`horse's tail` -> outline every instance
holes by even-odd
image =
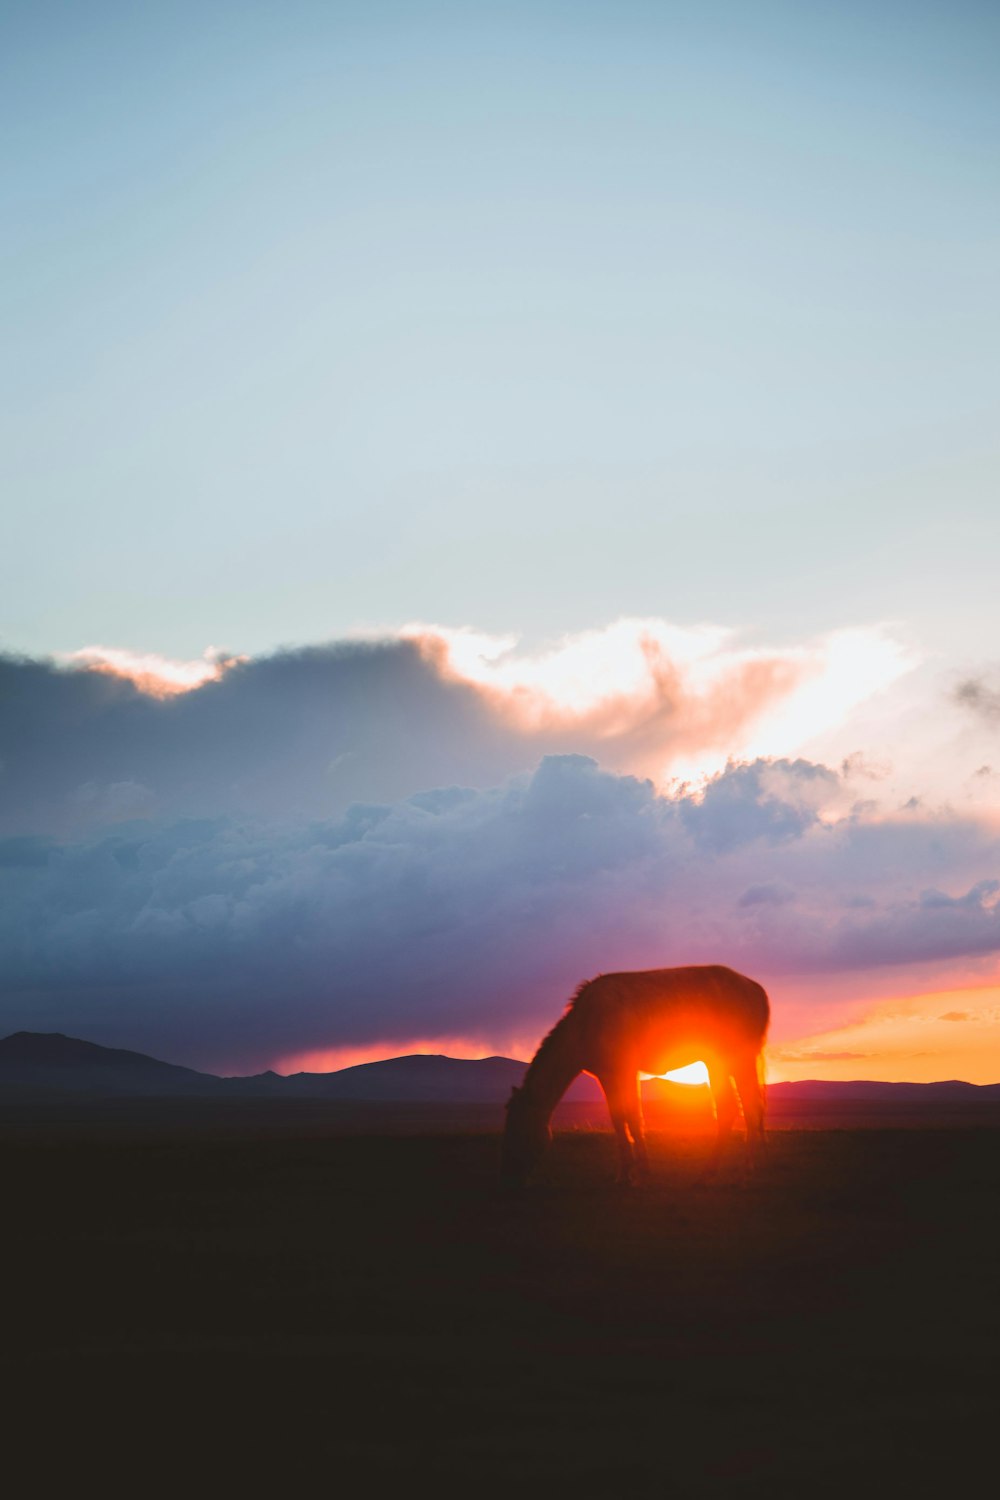
[[[756,988],[759,992],[759,1013],[760,1035],[760,1046],[763,1047],[766,1040],[771,1018],[771,1009],[769,995],[762,985],[757,984]]]
[[[761,1026],[756,1057],[756,1074],[762,1110],[762,1121],[766,1119],[767,1105],[767,1082],[765,1049],[771,1016],[770,998],[763,986],[756,985],[760,993],[761,1007]]]
[[[767,1110],[767,1079],[766,1062],[763,1045],[757,1055],[756,1061],[757,1081],[760,1094],[762,1113],[762,1123],[766,1122]]]

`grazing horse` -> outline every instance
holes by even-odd
[[[718,1161],[736,1115],[735,1082],[745,1118],[748,1160],[751,1165],[763,1140],[764,1100],[761,1079],[761,1053],[769,1021],[769,997],[758,983],[724,966],[682,967],[602,975],[579,986],[563,1016],[541,1043],[519,1088],[515,1088],[508,1103],[501,1162],[501,1178],[506,1186],[523,1186],[551,1139],[551,1114],[568,1087],[582,1070],[595,1075],[603,1090],[619,1146],[618,1182],[631,1183],[636,1160],[643,1175],[648,1170],[638,1073],[661,1074],[702,1059],[706,1064],[719,1127],[713,1167]]]

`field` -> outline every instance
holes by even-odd
[[[7,1216],[5,1365],[18,1398],[8,1406],[8,1457],[27,1437],[39,1493],[75,1474],[130,1488],[316,1488],[333,1493],[396,1494],[417,1486],[446,1494],[603,1495],[856,1495],[954,1493],[995,1445],[1000,1348],[1000,1131],[985,1127],[774,1130],[765,1167],[752,1181],[698,1185],[708,1139],[701,1128],[653,1132],[654,1182],[645,1190],[615,1190],[611,1136],[570,1119],[536,1184],[520,1199],[495,1194],[496,1112],[281,1110],[213,1111],[51,1112],[0,1124]]]

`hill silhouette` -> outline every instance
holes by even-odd
[[[502,1056],[468,1059],[438,1055],[414,1054],[365,1063],[327,1073],[302,1072],[287,1076],[268,1071],[257,1075],[222,1077],[166,1062],[135,1051],[111,1048],[60,1033],[20,1031],[0,1040],[0,1101],[9,1103],[67,1099],[312,1099],[363,1103],[502,1104],[523,1078],[527,1062]],[[810,1080],[769,1085],[769,1104],[775,1113],[806,1107],[825,1114],[862,1105],[928,1110],[1000,1105],[1000,1084],[976,1085],[958,1080],[929,1083],[891,1083],[874,1080]],[[647,1103],[666,1103],[697,1097],[690,1086],[652,1078],[642,1084]],[[595,1079],[582,1074],[564,1096],[569,1103],[602,1103],[602,1094]]]
[[[506,1100],[514,1086],[520,1085],[527,1064],[510,1058],[495,1056],[482,1059],[456,1059],[443,1055],[414,1054],[357,1065],[326,1074],[300,1073],[286,1079],[286,1087],[301,1096],[308,1095],[334,1099],[419,1102],[489,1102]]]
[[[243,1077],[222,1077],[171,1064],[134,1051],[110,1048],[61,1034],[22,1031],[0,1040],[0,1099],[26,1101],[36,1098],[71,1096],[77,1098],[270,1098],[389,1102],[496,1103],[507,1101],[512,1087],[521,1083],[527,1063],[510,1058],[456,1059],[441,1055],[413,1055],[367,1063],[328,1073],[300,1073],[284,1077],[272,1071]],[[591,1080],[580,1080],[570,1096],[580,1099],[599,1099],[599,1089]]]
[[[109,1097],[186,1098],[225,1095],[225,1084],[220,1078],[124,1049],[110,1048],[62,1034],[21,1031],[0,1040],[0,1098],[26,1100],[54,1095]]]

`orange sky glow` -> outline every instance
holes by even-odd
[[[850,1024],[768,1048],[768,1079],[772,1082],[818,1078],[926,1082],[953,1079],[982,1084],[1000,1081],[1000,983],[944,989],[880,1000]]]
[[[766,1049],[766,1072],[769,1083],[821,1078],[833,1080],[877,1079],[889,1082],[929,1082],[954,1078],[977,1084],[1000,1081],[1000,981],[993,983],[878,999],[846,1026],[772,1044]],[[278,1073],[325,1072],[395,1056],[415,1054],[441,1054],[462,1058],[481,1058],[499,1053],[527,1060],[533,1054],[538,1039],[494,1047],[471,1038],[453,1037],[396,1041],[352,1047],[318,1049],[292,1055],[275,1064]],[[703,1061],[661,1075],[681,1083],[704,1084],[709,1079]]]

